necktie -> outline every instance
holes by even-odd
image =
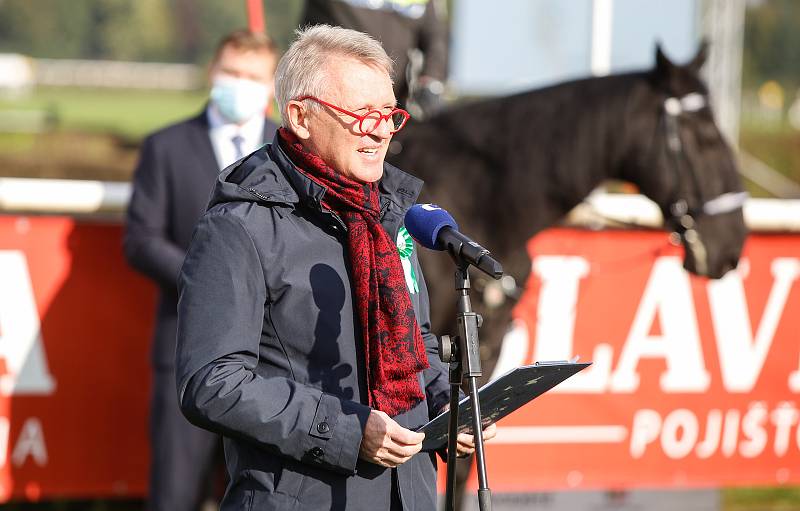
[[[243,149],[244,138],[240,135],[236,134],[238,135],[233,136],[231,140],[234,146],[235,150],[235,160],[239,160],[244,156]]]

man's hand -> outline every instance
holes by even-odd
[[[364,460],[386,467],[393,468],[407,461],[415,454],[421,450],[424,433],[418,433],[404,428],[382,411],[372,410],[367,420],[360,448],[359,457]]]
[[[475,449],[474,436],[466,433],[460,433],[457,437],[457,457],[466,457],[473,453]],[[495,437],[497,433],[496,430],[496,426],[494,423],[483,429],[483,440],[486,441]]]

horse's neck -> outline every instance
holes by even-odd
[[[554,205],[562,206],[564,214],[580,202],[593,190],[604,181],[616,177],[619,170],[624,141],[626,96],[631,84],[622,75],[569,83],[546,91],[552,94],[553,99],[561,107],[550,111],[553,117],[545,121],[549,126],[567,126],[571,127],[561,136],[555,136],[547,148],[548,162],[544,169],[547,181],[551,183],[549,198]]]
[[[504,146],[513,159],[508,161],[506,174],[509,178],[504,196],[511,202],[510,206],[520,215],[527,211],[525,227],[537,232],[556,223],[603,181],[617,177],[624,141],[626,95],[630,89],[631,77],[619,76],[598,78],[567,83],[530,93],[530,97],[506,98],[506,125],[517,127]],[[525,118],[527,124],[520,129],[518,119]],[[530,188],[530,193],[519,193],[520,187]]]
[[[624,128],[625,100],[632,78],[619,75],[573,82],[531,92],[460,107],[409,130],[401,140],[407,147],[395,162],[414,172],[426,181],[433,201],[448,205],[465,218],[492,215],[497,224],[512,232],[503,237],[513,243],[555,223],[605,179],[615,177],[621,132]],[[470,192],[474,203],[489,204],[502,200],[502,206],[493,208],[472,208],[455,203],[453,187],[460,186],[475,186]],[[453,173],[446,172],[454,163],[459,167]]]

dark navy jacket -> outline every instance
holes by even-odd
[[[319,205],[326,190],[296,171],[276,141],[227,169],[219,177],[207,211],[198,224],[181,272],[176,368],[179,399],[185,415],[196,424],[225,435],[225,454],[231,481],[221,509],[291,510],[389,509],[391,470],[358,459],[363,428],[369,415],[362,338],[352,295],[345,225]],[[410,255],[419,288],[410,295],[423,335],[431,367],[418,375],[427,399],[394,419],[411,430],[425,423],[447,403],[449,392],[447,369],[437,357],[436,339],[429,331],[429,303],[415,251]],[[404,510],[433,510],[436,506],[436,471],[434,455],[422,452],[396,469]],[[406,210],[414,203],[422,185],[421,181],[385,163],[381,187],[381,224],[395,240]]]
[[[180,269],[196,223],[205,211],[209,196],[219,175],[219,169],[210,138],[206,110],[198,116],[163,129],[147,137],[142,145],[140,159],[133,177],[133,192],[127,213],[123,252],[131,266],[157,283],[160,291],[151,357],[154,368],[172,371],[174,367],[177,305],[177,282]],[[263,132],[264,143],[270,142],[278,127],[267,118]]]

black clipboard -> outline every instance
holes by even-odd
[[[534,364],[515,368],[480,388],[478,392],[482,419],[482,427],[486,427],[511,413],[576,373],[592,364],[564,361],[555,362],[538,362]],[[436,450],[446,445],[448,429],[449,411],[445,411],[417,430],[425,433],[422,450]],[[458,433],[472,433],[472,406],[469,397],[465,397],[459,403]]]

